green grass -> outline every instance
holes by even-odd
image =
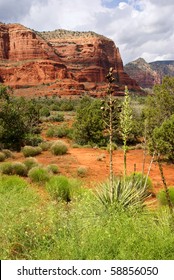
[[[126,260],[124,259],[142,260],[146,259],[153,260],[165,260],[174,258],[174,235],[170,225],[170,218],[167,206],[163,207],[158,210],[151,211],[146,209],[143,210],[105,209],[102,204],[98,202],[90,189],[81,189],[80,196],[77,192],[75,181],[72,184],[70,189],[74,191],[71,202],[67,203],[62,201],[55,203],[55,199],[50,197],[45,188],[45,194],[46,198],[39,196],[37,189],[30,185],[23,179],[17,176],[4,176],[3,174],[0,178],[0,238],[1,242],[0,249],[0,259],[28,259],[63,260],[67,259],[92,260]],[[51,185],[53,184],[53,179],[50,179]]]

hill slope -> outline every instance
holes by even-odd
[[[143,88],[152,88],[155,84],[159,84],[161,83],[164,76],[174,76],[174,62],[173,60],[169,61],[157,61],[149,63],[148,63],[142,58],[140,58],[136,60],[125,65],[124,68],[125,71],[131,78],[136,80],[139,85]]]

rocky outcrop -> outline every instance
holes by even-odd
[[[156,84],[161,84],[162,80],[164,76],[174,76],[174,61],[159,61],[148,63],[142,58],[141,58],[129,63],[124,66],[124,69],[131,78],[137,81],[138,84],[143,88],[151,88]]]
[[[132,79],[124,72],[122,60],[118,49],[115,45],[113,41],[105,37],[92,32],[75,32],[62,30],[58,30],[51,32],[37,32],[27,28],[19,24],[0,24],[0,81],[6,84],[14,87],[38,85],[40,84],[51,83],[57,84],[61,89],[62,93],[69,91],[74,88],[78,90],[82,90],[86,91],[99,93],[106,90],[104,84],[106,84],[105,77],[110,67],[113,67],[117,85],[116,87],[117,91],[115,94],[120,94],[126,84],[130,90],[141,90],[136,82]],[[80,84],[80,89],[77,85]],[[68,90],[67,85],[70,85]],[[74,81],[74,87],[72,85]]]
[[[129,77],[127,73],[124,72],[123,65],[121,57],[119,50],[115,45],[113,41],[101,35],[97,34],[93,32],[76,32],[64,30],[58,30],[51,32],[43,32],[39,34],[51,44],[56,51],[56,52],[64,63],[66,64],[67,68],[79,82],[90,82],[101,83],[105,82],[105,77],[110,67],[114,67],[114,74],[116,78],[116,81],[120,89],[123,89],[125,85],[129,85],[129,89],[134,89],[139,90],[137,83]]]

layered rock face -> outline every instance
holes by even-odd
[[[162,80],[164,76],[174,76],[174,61],[158,61],[150,63],[147,63],[144,59],[140,58],[136,60],[127,64],[124,68],[127,73],[131,78],[136,80],[139,85],[143,88],[151,88],[156,84],[161,84]]]
[[[130,89],[135,89],[140,90],[136,82],[130,78],[126,72],[124,72],[123,65],[119,50],[115,45],[113,41],[101,35],[99,35],[93,32],[77,32],[62,30],[58,30],[51,32],[43,32],[39,34],[52,45],[61,59],[66,65],[68,69],[79,82],[88,82],[103,83],[110,67],[115,68],[114,72],[116,79],[117,85],[118,83],[120,89],[124,89],[124,85],[128,85]]]
[[[105,37],[92,32],[75,32],[62,30],[58,30],[51,32],[37,32],[29,29],[19,24],[0,24],[0,81],[8,85],[15,87],[37,85],[45,83],[53,83],[60,87],[63,93],[63,84],[65,89],[66,94],[73,89],[73,83],[75,88],[85,91],[95,92],[105,91],[106,82],[105,77],[110,67],[113,67],[117,85],[117,94],[124,90],[124,86],[127,85],[129,89],[139,90],[140,89],[136,82],[127,75],[124,71],[121,57],[118,49],[115,45],[113,41]]]

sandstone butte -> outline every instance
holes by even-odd
[[[119,50],[112,40],[92,32],[77,32],[62,30],[58,30],[47,32],[37,32],[19,24],[6,24],[0,23],[0,82],[17,89],[27,90],[27,88],[42,86],[41,92],[46,85],[48,94],[67,95],[73,95],[82,94],[87,92],[94,96],[102,95],[106,92],[107,86],[105,77],[110,67],[114,67],[114,73],[116,81],[114,88],[114,94],[117,95],[123,94],[125,85],[131,90],[141,92],[140,88],[137,83],[124,72],[123,65]]]

